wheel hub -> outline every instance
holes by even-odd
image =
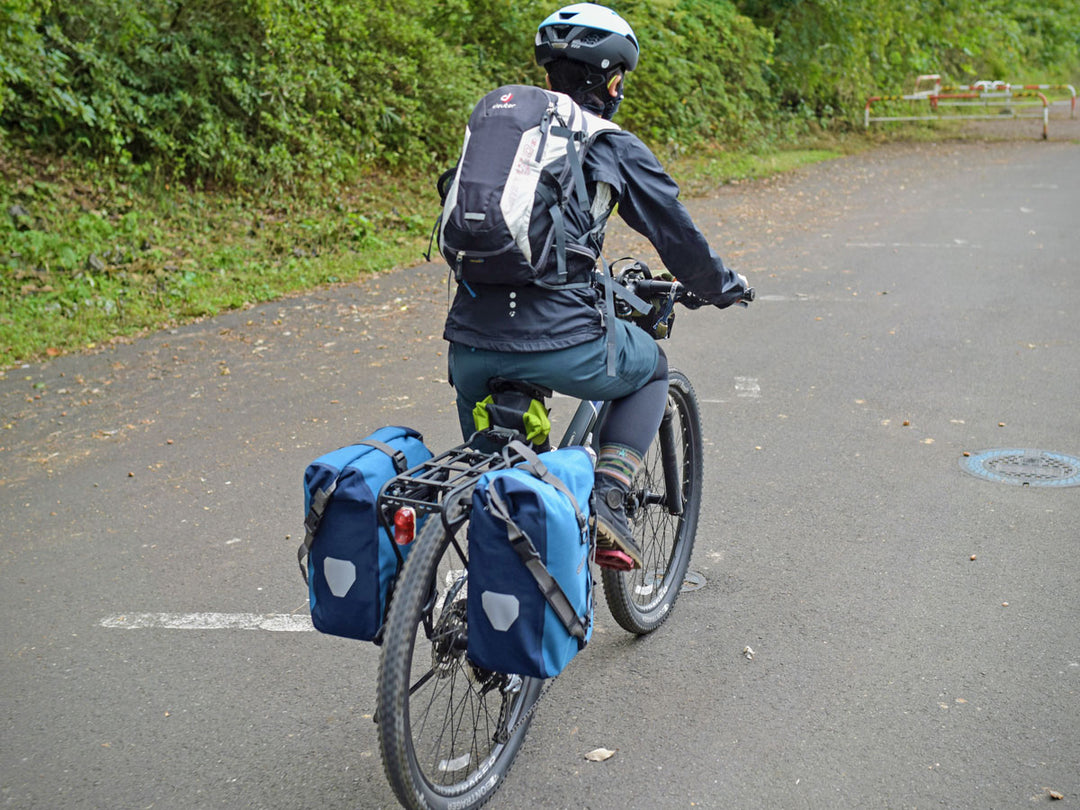
[[[442,678],[448,676],[463,655],[466,648],[467,630],[466,601],[463,599],[456,602],[448,609],[444,611],[435,627],[432,640],[432,668],[437,677]]]

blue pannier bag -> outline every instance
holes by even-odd
[[[510,446],[526,459],[525,463],[483,474],[474,490],[468,535],[469,561],[467,604],[468,634],[467,655],[474,664],[488,670],[541,678],[555,677],[586,644],[592,633],[593,601],[590,562],[589,502],[594,480],[593,458],[584,447],[569,447],[537,454],[518,441]]]
[[[377,499],[383,485],[393,477],[433,457],[418,431],[403,427],[383,427],[356,444],[323,455],[308,466],[304,478],[305,502],[305,539],[297,551],[302,575],[308,583],[311,618],[316,629],[324,633],[362,640],[379,640],[394,582],[410,546],[397,546],[377,516]]]

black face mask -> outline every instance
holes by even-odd
[[[617,112],[624,97],[623,88],[625,81],[625,73],[619,83],[617,95],[612,97],[607,89],[610,78],[599,74],[591,74],[588,78],[586,83],[574,98],[585,109],[607,120],[611,120]]]
[[[620,82],[618,91],[616,96],[612,97],[609,94],[600,114],[603,119],[611,120],[617,112],[624,97],[622,86],[622,82]]]

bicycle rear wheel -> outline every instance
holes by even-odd
[[[378,714],[380,746],[386,775],[399,801],[407,808],[476,808],[490,799],[507,774],[532,720],[531,711],[541,692],[544,681],[480,670],[466,659],[467,619],[466,613],[467,565],[437,516],[431,516],[422,530],[401,574],[389,614],[380,663],[378,686]]]
[[[649,633],[663,623],[677,600],[690,561],[697,528],[703,482],[703,449],[698,401],[692,385],[683,372],[672,369],[669,373],[669,399],[663,423],[632,483],[626,509],[634,535],[642,551],[643,566],[629,571],[601,570],[606,600],[616,622],[627,631],[638,634]],[[682,514],[673,514],[665,468],[665,457],[682,497]]]

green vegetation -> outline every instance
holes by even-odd
[[[436,209],[430,181],[453,160],[467,113],[480,93],[500,83],[542,81],[531,55],[534,26],[559,4],[534,0],[402,0],[390,6],[371,0],[89,0],[0,0],[0,366],[253,303],[416,259],[425,244]],[[632,21],[645,51],[640,69],[631,76],[619,122],[646,138],[690,191],[732,179],[783,171],[789,164],[826,157],[856,129],[866,95],[907,91],[915,74],[935,71],[954,83],[993,79],[1075,83],[1080,67],[1080,5],[1073,0],[989,0],[978,5],[945,0],[621,0],[611,4]],[[824,135],[827,151],[799,150]]]
[[[120,337],[270,300],[319,285],[349,281],[365,273],[417,262],[427,247],[438,206],[427,173],[398,173],[390,185],[384,176],[363,178],[350,195],[276,194],[269,199],[242,191],[211,191],[161,186],[144,193],[131,183],[103,183],[95,173],[58,160],[34,159],[29,171],[13,169],[13,156],[0,154],[0,240],[7,254],[0,282],[0,368],[19,361],[66,352]],[[840,154],[830,150],[795,150],[757,154],[712,150],[674,161],[672,169],[691,193],[731,180],[761,177]]]
[[[4,269],[0,279],[0,367],[25,359],[63,352],[110,339],[262,302],[317,285],[355,279],[364,273],[415,262],[424,248],[435,213],[427,176],[395,177],[393,186],[374,176],[352,191],[319,197],[297,194],[262,195],[233,190],[226,192],[176,188],[167,183],[141,192],[134,183],[103,182],[100,174],[59,160],[33,159],[31,167],[12,168],[13,156],[0,154],[0,244]],[[403,200],[413,200],[412,213],[399,213]]]

